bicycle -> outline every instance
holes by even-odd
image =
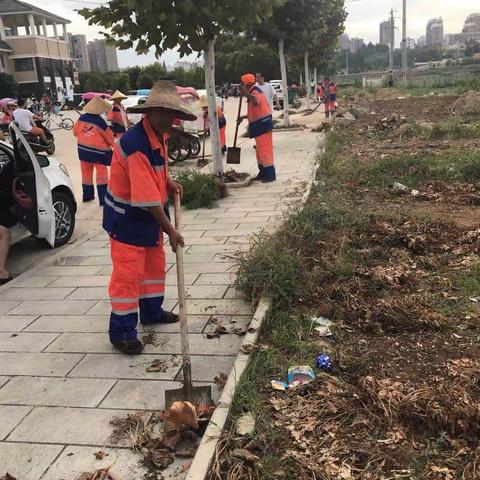
[[[52,123],[57,126],[57,127],[68,131],[72,129],[74,125],[74,121],[71,119],[58,112],[51,111],[47,113],[45,123],[45,127],[50,130],[52,130],[51,125]]]

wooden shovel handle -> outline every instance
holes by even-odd
[[[237,140],[239,127],[238,119],[239,119],[241,115],[241,111],[242,103],[243,96],[240,96],[239,100],[239,104],[237,116],[237,121],[235,131],[234,142],[233,147],[235,148],[237,144]]]
[[[192,384],[191,365],[189,345],[187,316],[185,283],[184,274],[184,268],[183,247],[177,244],[176,253],[176,264],[178,291],[181,340],[183,367],[183,384],[185,399],[191,402],[193,385]],[[175,191],[174,198],[175,228],[181,234],[181,208],[180,193]]]

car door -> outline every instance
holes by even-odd
[[[50,184],[30,146],[16,125],[12,122],[9,127],[14,153],[14,179],[12,187],[12,191],[16,205],[16,211],[20,222],[34,235],[45,240],[53,247],[55,242],[55,217]]]

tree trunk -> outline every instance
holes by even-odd
[[[215,75],[215,68],[214,45],[215,40],[209,40],[207,48],[204,55],[205,59],[205,80],[208,102],[208,112],[210,131],[210,135],[213,163],[213,173],[216,174],[223,175],[223,163],[220,142],[220,137],[218,123],[218,118],[216,108]]]
[[[284,40],[279,40],[279,53],[281,74],[283,95],[283,105],[284,125],[289,127],[289,110],[288,93],[287,74],[285,58],[284,49]]]
[[[317,71],[317,67],[314,67],[314,87],[313,96],[315,101],[318,101],[317,92],[317,86],[318,80]]]
[[[307,109],[311,109],[311,83],[309,71],[309,54],[307,50],[305,50],[304,55],[305,76],[306,98],[306,107]]]

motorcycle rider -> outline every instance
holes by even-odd
[[[18,124],[20,130],[31,134],[39,137],[41,141],[44,145],[50,145],[53,141],[53,139],[47,139],[46,135],[43,129],[36,126],[35,121],[37,120],[41,120],[41,117],[33,114],[31,111],[25,108],[25,99],[18,99],[18,108],[14,110],[13,114],[13,118]]]

